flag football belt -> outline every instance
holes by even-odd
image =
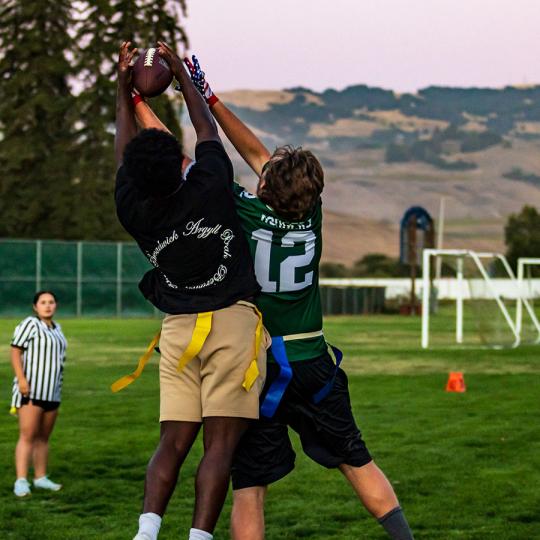
[[[212,328],[212,318],[213,312],[204,312],[198,314],[195,326],[189,343],[179,360],[177,369],[180,373],[190,361],[200,353]],[[255,381],[259,375],[257,360],[262,338],[263,331],[262,324],[262,316],[259,310],[254,306],[249,304],[256,312],[258,319],[255,336],[255,349],[253,358],[246,372],[242,386],[246,391],[250,391]],[[144,354],[140,357],[136,370],[132,373],[121,378],[111,385],[112,392],[117,392],[123,389],[139,377],[143,371],[154,350],[159,342],[161,331],[159,331],[152,340],[148,346]]]
[[[322,330],[314,332],[301,334],[296,334],[284,336],[272,337],[272,341],[271,350],[274,357],[279,366],[279,373],[277,378],[271,385],[261,406],[261,414],[269,419],[273,417],[286,390],[288,385],[292,379],[293,373],[286,353],[285,342],[316,337],[323,336]],[[321,389],[312,396],[313,403],[317,404],[321,401],[328,395],[332,388],[340,365],[343,358],[343,353],[337,348],[327,343],[328,353],[334,362],[335,368],[331,378]]]

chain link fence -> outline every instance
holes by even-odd
[[[0,240],[0,316],[20,316],[29,312],[35,291],[44,289],[51,290],[57,295],[61,316],[111,316],[124,317],[151,316],[156,314],[156,310],[144,298],[138,289],[138,283],[142,276],[151,266],[136,244],[121,242],[116,243],[90,242]]]
[[[366,314],[383,313],[385,308],[385,287],[377,286],[357,286],[347,285],[337,286],[333,284],[329,284],[325,279],[321,279],[321,302],[324,315]]]
[[[144,299],[138,288],[138,282],[151,265],[135,243],[121,242],[82,242],[47,240],[12,240],[0,239],[0,316],[23,316],[29,313],[33,296],[36,291],[45,289],[53,291],[59,300],[59,316],[96,317],[138,317],[159,316],[159,311]],[[380,287],[356,287],[336,285],[324,285],[324,279],[321,288],[321,298],[324,313],[328,315],[341,314],[378,313],[384,309],[385,289]]]

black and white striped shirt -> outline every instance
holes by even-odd
[[[38,400],[60,402],[63,372],[67,342],[58,323],[53,323],[51,328],[37,317],[33,316],[25,319],[16,327],[11,345],[18,348],[23,349],[23,369],[30,388],[29,398]],[[12,406],[20,407],[22,397],[19,391],[17,378],[14,377]]]

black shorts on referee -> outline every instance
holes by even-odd
[[[260,420],[253,422],[241,440],[236,450],[232,471],[233,490],[267,485],[282,478],[294,469],[295,455],[288,433],[288,425],[299,434],[303,450],[315,462],[327,468],[335,468],[343,464],[360,467],[372,460],[355,422],[351,408],[347,375],[339,368],[332,390],[319,404],[313,403],[313,395],[329,381],[336,367],[328,353],[311,360],[291,362],[293,376],[273,418],[267,419],[261,416]],[[280,372],[277,363],[268,363],[267,377],[261,398],[262,403],[268,389]]]

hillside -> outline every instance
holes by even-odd
[[[333,90],[318,93],[302,88],[280,91],[237,91],[220,94],[221,99],[255,130],[270,148],[287,143],[306,146],[316,152],[325,169],[326,181],[324,204],[326,209],[324,258],[349,264],[368,252],[381,252],[396,256],[398,249],[397,225],[406,208],[412,205],[423,205],[437,218],[440,197],[445,196],[446,208],[445,247],[463,247],[504,251],[503,226],[508,214],[517,211],[525,204],[540,206],[540,87],[492,89],[456,89],[431,87],[414,94],[398,95],[383,89],[355,86],[340,92]],[[246,185],[254,187],[253,175],[232,149],[231,154],[237,174]],[[192,134],[186,129],[186,141],[192,141]]]

